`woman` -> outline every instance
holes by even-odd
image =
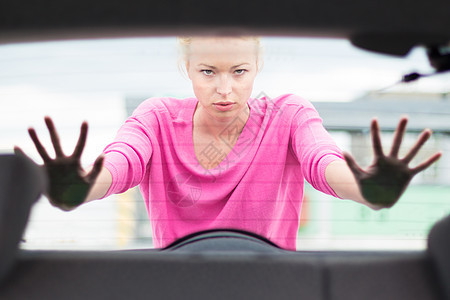
[[[413,176],[435,162],[441,154],[435,154],[415,168],[409,168],[408,164],[432,133],[426,129],[406,156],[400,160],[398,154],[407,119],[401,119],[396,132],[392,148],[388,156],[383,155],[377,120],[371,122],[375,162],[363,171],[349,154],[343,154],[323,127],[320,118],[311,103],[295,95],[283,95],[273,99],[250,99],[255,78],[261,66],[261,56],[258,37],[197,37],[179,39],[188,76],[192,82],[195,97],[186,99],[154,98],[144,101],[120,129],[114,142],[107,146],[90,171],[85,173],[79,164],[87,134],[87,124],[83,122],[79,140],[73,154],[69,157],[63,154],[55,128],[50,118],[46,120],[56,155],[55,159],[50,158],[33,129],[29,130],[30,135],[44,161],[50,180],[47,196],[52,204],[64,210],[70,210],[86,202],[124,191],[139,184],[152,222],[154,243],[157,248],[164,247],[180,237],[196,231],[214,228],[235,228],[254,232],[268,238],[283,248],[295,250],[303,192],[304,178],[317,189],[339,198],[351,199],[375,209],[390,207],[397,201]]]

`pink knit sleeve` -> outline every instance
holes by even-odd
[[[325,193],[339,198],[332,188],[329,185],[326,180],[325,173],[326,167],[333,161],[343,159],[342,152],[336,144],[331,136],[325,129],[322,124],[322,120],[312,104],[304,100],[293,119],[291,130],[292,147],[301,165],[303,175],[308,182],[316,189]]]
[[[105,155],[104,165],[110,172],[112,176],[112,183],[108,191],[104,197],[117,193],[121,193],[137,185],[142,181],[152,154],[152,146],[151,139],[152,133],[147,124],[144,124],[135,117],[129,117],[119,130],[114,141],[106,147],[103,151]]]

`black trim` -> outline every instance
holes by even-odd
[[[213,229],[205,230],[193,233],[180,238],[170,244],[166,247],[161,249],[163,251],[170,250],[174,250],[179,248],[183,246],[197,241],[202,240],[214,238],[227,238],[229,237],[242,238],[259,242],[263,242],[263,243],[276,248],[283,249],[273,242],[266,238],[262,236],[255,233],[243,230],[237,229],[230,229],[224,228],[222,229]]]

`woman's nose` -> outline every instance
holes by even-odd
[[[218,94],[226,95],[231,93],[232,89],[232,82],[231,78],[228,77],[230,76],[224,75],[218,78],[217,86],[216,90]]]

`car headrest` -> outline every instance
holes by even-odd
[[[447,283],[450,283],[450,215],[437,222],[432,228],[429,235],[428,242],[428,252],[429,252],[435,269],[437,273],[439,278],[439,282],[445,295],[445,299],[450,299],[450,285]]]
[[[13,155],[0,155],[0,258],[0,283],[3,281],[14,262],[18,245],[22,238],[23,233],[26,226],[32,205],[40,196],[45,187],[46,181],[46,176],[43,170],[26,157]]]

